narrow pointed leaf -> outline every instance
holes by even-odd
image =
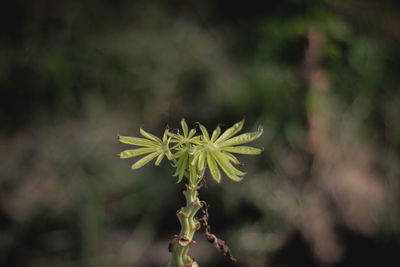
[[[189,136],[188,135],[188,127],[184,119],[182,119],[181,122],[182,129],[185,137]]]
[[[193,165],[197,164],[198,159],[201,153],[201,152],[197,150],[198,151],[194,151],[193,155],[193,159],[191,160],[190,164]]]
[[[188,138],[192,138],[196,132],[196,130],[195,129],[191,129],[188,135]]]
[[[155,166],[159,166],[161,162],[165,155],[166,154],[162,153],[157,157],[155,164]]]
[[[174,154],[174,158],[179,158],[179,159],[185,154],[188,152],[187,149],[182,149],[184,150],[179,150]]]
[[[189,155],[187,154],[180,159],[181,163],[179,164],[179,168],[177,170],[178,179],[177,183],[180,183],[182,180],[185,174],[186,169],[188,165],[188,161]]]
[[[241,166],[242,164],[235,156],[230,153],[225,151],[221,151],[221,153],[229,159],[229,161],[233,163],[234,165]]]
[[[262,151],[262,149],[246,146],[229,146],[225,147],[222,147],[221,150],[233,153],[241,154],[254,155],[260,154]]]
[[[231,173],[239,176],[243,176],[247,173],[241,171],[237,169],[230,163],[229,158],[224,155],[223,153],[219,152],[215,152],[214,154],[215,158],[220,165],[222,164],[227,169],[229,169]]]
[[[176,168],[176,170],[174,174],[172,175],[174,176],[178,176],[182,165],[183,165],[183,162],[186,155],[179,157],[179,159],[177,160],[175,165],[174,165]]]
[[[218,137],[221,133],[221,130],[219,124],[215,130],[214,130],[211,138],[211,142],[215,142]]]
[[[219,169],[215,160],[208,151],[207,153],[207,163],[211,174],[213,179],[218,183],[220,183],[221,178],[221,174]]]
[[[139,160],[135,163],[133,164],[131,168],[133,169],[137,169],[143,166],[156,157],[161,153],[158,151],[156,151],[146,156]]]
[[[210,141],[210,139],[207,129],[201,124],[199,124],[199,127],[202,133],[204,138],[206,141]]]
[[[171,136],[170,139],[169,137],[165,143],[164,141],[163,147],[163,151],[166,156],[167,156],[168,160],[170,160],[174,157],[173,156],[170,150],[169,145],[170,142],[172,138]]]
[[[233,136],[241,130],[243,126],[244,122],[244,120],[240,120],[242,121],[236,123],[231,127],[226,130],[215,142],[217,144],[222,142],[228,139]]]
[[[197,168],[200,170],[204,170],[203,169],[205,165],[206,152],[205,154],[205,152],[201,152],[198,154],[200,154],[198,158],[197,164]]]
[[[194,184],[197,179],[198,179],[197,174],[197,169],[196,165],[189,164],[189,179],[191,184]]]
[[[234,181],[237,182],[241,181],[244,178],[239,176],[244,176],[246,174],[242,172],[233,167],[226,158],[223,157],[223,155],[220,155],[216,153],[215,156],[215,158],[217,162],[221,168],[228,177],[229,178]]]
[[[262,135],[263,131],[264,130],[260,127],[258,130],[258,131],[247,133],[242,134],[238,136],[232,138],[219,144],[220,147],[224,147],[237,145],[241,144],[248,143],[258,138]]]
[[[134,149],[122,151],[119,155],[120,158],[123,159],[130,158],[141,155],[153,152],[157,150],[157,148],[155,147],[146,147],[142,148]]]
[[[149,133],[144,130],[145,129],[140,128],[140,132],[143,136],[156,142],[157,143],[161,143],[161,139],[152,134]]]
[[[164,144],[167,140],[169,131],[167,128],[164,132],[162,140],[162,141]]]
[[[147,139],[134,137],[124,136],[118,136],[118,140],[123,143],[131,145],[143,146],[148,147],[153,147],[158,145],[152,141]]]

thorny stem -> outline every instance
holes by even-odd
[[[173,240],[171,240],[170,247],[170,251],[172,248],[172,261],[168,265],[168,267],[175,267],[198,266],[196,262],[189,256],[188,257],[188,252],[191,244],[194,244],[193,237],[195,233],[200,227],[200,223],[195,217],[196,214],[202,206],[202,205],[198,197],[198,193],[199,185],[201,178],[199,178],[194,181],[189,181],[189,184],[186,185],[187,189],[183,192],[185,196],[186,200],[186,206],[181,208],[177,213],[177,216],[181,226],[181,230],[179,235],[174,236]]]

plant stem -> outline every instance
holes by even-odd
[[[189,178],[189,184],[186,185],[187,189],[183,193],[186,199],[186,206],[181,208],[177,213],[177,216],[181,226],[179,237],[176,237],[175,242],[172,253],[172,261],[168,265],[168,267],[198,266],[188,254],[189,249],[190,245],[195,242],[192,240],[195,233],[200,227],[200,223],[194,217],[201,207],[202,205],[198,197],[198,185],[202,179],[198,178],[192,180],[196,180],[191,182]]]

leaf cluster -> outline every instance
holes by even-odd
[[[119,157],[124,159],[144,155],[146,155],[132,165],[132,169],[137,169],[143,166],[152,160],[156,158],[155,165],[158,166],[165,157],[171,161],[176,170],[174,175],[178,177],[178,184],[185,176],[193,183],[203,176],[208,167],[213,179],[219,183],[221,179],[221,170],[227,177],[236,182],[241,181],[246,173],[235,167],[243,165],[234,154],[239,154],[256,155],[261,153],[263,149],[242,145],[255,140],[260,137],[263,131],[262,127],[259,127],[257,131],[245,133],[235,136],[243,128],[244,120],[238,122],[226,130],[221,135],[221,129],[218,125],[210,136],[207,130],[202,124],[198,123],[201,134],[196,135],[196,128],[190,129],[183,118],[181,122],[182,131],[172,132],[167,128],[164,133],[162,139],[147,132],[141,128],[140,132],[143,137],[118,136],[119,141],[126,144],[138,146],[139,148],[127,150],[120,153]]]

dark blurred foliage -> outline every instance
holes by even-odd
[[[160,136],[166,124],[175,129],[183,117],[193,125],[198,120],[211,129],[218,124],[227,127],[245,117],[245,131],[252,131],[260,124],[265,128],[263,138],[254,144],[266,148],[261,157],[241,157],[249,174],[242,183],[234,183],[225,178],[219,186],[209,179],[207,188],[201,189],[201,197],[211,205],[209,221],[213,231],[227,242],[239,261],[234,265],[212,248],[199,233],[191,254],[203,266],[399,266],[400,214],[398,207],[400,200],[400,89],[400,5],[395,1],[350,0],[322,1],[289,0],[279,1],[177,1],[145,0],[83,1],[17,0],[1,4],[0,15],[0,266],[166,266],[170,256],[167,250],[169,239],[180,229],[174,212],[183,204],[183,184],[176,184],[172,169],[166,161],[160,168],[149,166],[133,172],[129,167],[132,161],[118,159],[114,156],[126,147],[116,142],[116,134],[137,135],[139,126]]]

